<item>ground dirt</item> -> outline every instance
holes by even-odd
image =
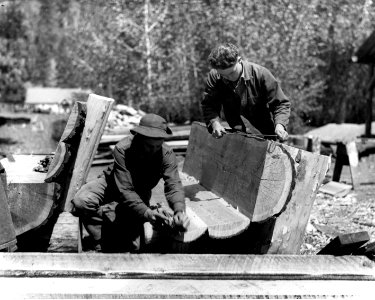
[[[361,185],[359,189],[351,191],[346,197],[334,197],[322,193],[318,193],[312,209],[301,250],[301,254],[310,255],[316,254],[321,249],[333,238],[339,234],[344,233],[352,233],[360,231],[367,231],[370,235],[371,241],[375,241],[375,183],[370,184]],[[52,125],[53,121],[68,117],[63,115],[31,114],[31,122],[28,124],[6,125],[0,126],[0,155],[4,156],[8,154],[48,154],[56,150],[57,142],[52,139]],[[341,177],[341,181],[351,184],[349,168],[345,165]],[[100,166],[92,169],[89,175],[90,179],[95,177],[104,167]],[[372,170],[372,175],[375,180],[375,159],[371,159],[369,168]],[[332,174],[332,167],[327,176],[328,181]],[[332,166],[335,164],[333,158]]]

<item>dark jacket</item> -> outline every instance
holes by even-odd
[[[226,119],[231,128],[245,127],[240,115],[244,117],[263,134],[274,134],[276,124],[282,124],[287,129],[290,113],[290,102],[281,89],[280,84],[271,73],[269,70],[259,65],[246,61],[242,61],[243,71],[239,82],[235,88],[231,82],[225,79],[214,69],[209,72],[204,93],[203,99],[201,103],[204,119],[210,133],[212,130],[211,125],[214,120],[220,120],[220,113],[222,108]]]
[[[175,211],[185,211],[184,193],[177,167],[177,161],[174,153],[167,145],[163,144],[161,150],[151,157],[141,157],[135,143],[131,141],[133,137],[127,137],[116,144],[113,154],[114,158],[114,164],[109,167],[104,173],[109,189],[114,192],[114,196],[117,201],[123,204],[134,212],[142,219],[145,212],[148,208],[151,195],[151,191],[157,184],[161,178],[165,180],[165,195],[170,207]]]

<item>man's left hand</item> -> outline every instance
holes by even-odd
[[[286,141],[288,138],[288,134],[283,125],[279,124],[277,124],[275,130],[275,132],[281,142]]]
[[[183,212],[181,211],[178,212],[177,211],[173,217],[174,224],[176,229],[183,232],[187,231],[187,229],[190,223],[189,217]]]

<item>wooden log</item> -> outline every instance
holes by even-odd
[[[226,134],[222,139],[215,139],[208,134],[206,128],[202,124],[194,123],[192,127],[187,154],[182,171],[196,178],[203,187],[223,198],[241,211],[254,222],[264,221],[281,212],[288,201],[294,185],[295,172],[293,163],[281,144],[257,138],[247,138],[239,134]]]
[[[343,234],[336,237],[331,241],[323,248],[316,254],[325,255],[349,255],[354,252],[360,247],[369,241],[370,237],[367,231],[362,231],[362,232]]]
[[[190,136],[188,150],[183,169],[184,172],[196,178],[202,186],[218,195],[238,209],[252,221],[264,226],[264,232],[258,230],[250,235],[251,243],[258,239],[260,243],[270,243],[259,249],[260,253],[297,254],[303,241],[305,229],[316,194],[329,168],[330,157],[315,154],[275,142],[234,134],[228,134],[220,139],[215,139],[210,136],[203,124],[193,123]]]
[[[7,175],[7,192],[10,210],[16,234],[18,236],[26,232],[39,227],[47,222],[48,218],[51,216],[56,205],[59,194],[59,185],[55,183],[44,183],[46,173],[42,173],[33,171],[33,167],[35,167],[39,161],[46,156],[40,155],[14,155],[14,162],[10,162],[7,158],[1,160]]]
[[[59,216],[57,221],[54,226],[52,234],[50,238],[50,242],[47,251],[50,252],[54,252],[75,253],[79,252],[79,222],[78,217],[73,216],[70,212],[62,212]]]
[[[101,137],[105,127],[105,125],[114,102],[114,100],[109,98],[104,97],[93,94],[90,94],[86,106],[87,111],[85,124],[79,146],[69,187],[67,193],[64,211],[71,211],[72,207],[71,201],[79,189],[84,183],[86,179],[97,148]]]

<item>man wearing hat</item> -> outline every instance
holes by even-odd
[[[143,222],[150,222],[154,225],[170,224],[171,220],[175,228],[181,231],[185,231],[190,221],[185,213],[184,191],[179,177],[176,158],[172,150],[164,143],[164,139],[173,135],[164,118],[154,114],[147,114],[142,117],[138,126],[130,130],[133,136],[128,136],[117,143],[113,152],[114,162],[96,179],[83,185],[73,200],[74,208],[73,213],[81,218],[85,227],[93,239],[95,250],[109,252],[135,252],[140,250]],[[149,204],[151,196],[151,191],[157,184],[162,177],[165,183],[164,190],[167,201],[172,211],[168,208],[151,209]]]

